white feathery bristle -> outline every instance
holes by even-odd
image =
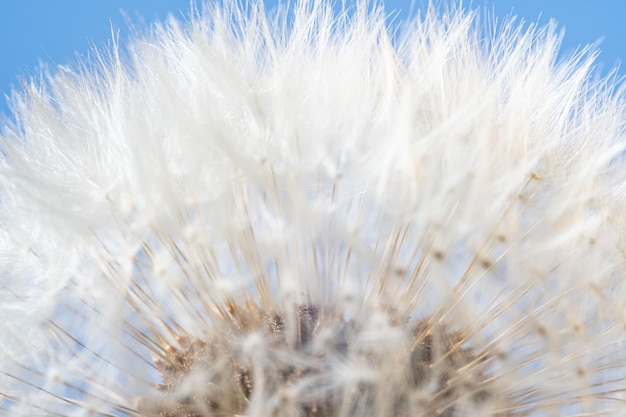
[[[559,60],[556,27],[524,29],[512,19],[497,27],[483,26],[475,12],[455,8],[440,13],[434,8],[400,27],[387,25],[383,7],[359,0],[352,7],[305,0],[269,14],[259,0],[243,6],[234,0],[206,5],[182,23],[171,18],[121,48],[116,45],[75,69],[61,68],[45,79],[28,84],[12,98],[13,124],[1,128],[0,146],[0,411],[11,416],[262,417],[451,417],[624,415],[626,384],[626,121],[626,99],[613,78],[596,78],[591,50]]]

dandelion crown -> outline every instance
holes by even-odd
[[[228,0],[219,5],[206,4],[183,22],[170,19],[121,49],[116,46],[74,69],[62,68],[45,80],[28,84],[12,98],[13,123],[2,126],[0,145],[0,409],[5,416],[297,417],[424,417],[624,415],[626,408],[625,175],[625,101],[614,81],[593,77],[593,54],[587,52],[557,60],[559,38],[552,27],[523,29],[513,21],[485,28],[473,11],[430,11],[400,26],[390,26],[382,8],[361,2],[343,8],[309,0],[269,13],[260,2],[241,4]]]

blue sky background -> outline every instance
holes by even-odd
[[[118,30],[122,39],[129,34],[125,16],[135,23],[142,24],[164,19],[169,12],[182,17],[189,8],[191,0],[0,0],[0,95],[0,120],[9,113],[5,96],[10,94],[11,88],[19,87],[18,76],[28,78],[37,72],[41,64],[52,70],[57,65],[70,63],[76,60],[77,55],[84,57],[88,56],[91,45],[103,48],[111,37],[111,27]],[[473,6],[492,11],[501,19],[512,11],[527,22],[547,23],[551,19],[557,20],[561,28],[566,30],[562,51],[567,54],[580,46],[601,41],[599,45],[601,52],[598,62],[604,75],[626,58],[626,25],[623,20],[626,13],[626,1],[613,0],[473,0]],[[406,18],[411,7],[411,0],[385,0],[387,12],[400,11],[399,18]],[[264,0],[269,8],[274,7],[277,0]],[[414,8],[426,4],[427,0],[416,0]],[[626,75],[626,70],[621,67],[618,75]]]

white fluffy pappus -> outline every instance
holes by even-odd
[[[588,51],[558,61],[559,38],[553,27],[524,29],[512,20],[494,29],[483,25],[474,11],[429,12],[398,28],[388,28],[382,8],[363,3],[338,11],[327,2],[304,1],[270,15],[259,2],[243,6],[228,0],[192,13],[187,21],[157,25],[120,52],[117,46],[75,69],[62,68],[43,82],[33,82],[13,97],[14,124],[3,126],[0,149],[0,411],[10,416],[263,417],[441,417],[626,415],[626,279],[624,214],[626,209],[625,99],[613,80],[593,77],[593,54]]]

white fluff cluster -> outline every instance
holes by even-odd
[[[15,125],[3,127],[0,140],[0,396],[0,413],[13,416],[304,417],[436,417],[626,415],[626,227],[625,99],[611,80],[593,78],[593,54],[584,53],[558,61],[559,38],[552,27],[524,30],[511,21],[495,29],[482,27],[473,11],[430,12],[397,30],[387,27],[383,10],[360,1],[353,9],[334,10],[328,2],[302,1],[290,9],[269,15],[259,2],[243,7],[230,0],[195,13],[185,22],[167,21],[119,52],[117,47],[75,70],[62,68],[46,82],[29,85],[13,102]]]

